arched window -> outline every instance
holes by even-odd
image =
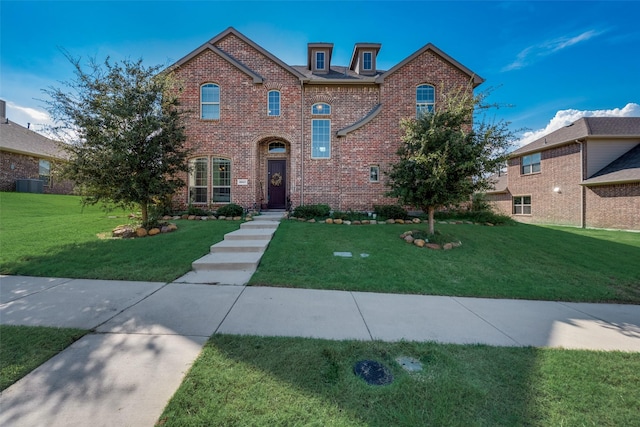
[[[329,104],[323,103],[317,103],[312,105],[312,114],[315,115],[330,115],[331,113],[331,107]]]
[[[435,102],[435,90],[434,86],[425,84],[423,85],[419,85],[416,89],[416,115],[418,118],[423,114],[432,112],[434,108]]]
[[[220,120],[220,88],[217,84],[209,83],[201,86],[201,119],[206,120]]]
[[[286,144],[280,141],[275,141],[268,144],[268,151],[270,154],[281,153],[285,153],[286,151]]]
[[[227,203],[231,202],[231,162],[229,159],[221,158],[212,158],[212,172],[213,196],[212,201],[215,203]]]
[[[272,90],[268,92],[268,116],[280,116],[280,92],[276,90]]]

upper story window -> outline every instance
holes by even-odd
[[[282,153],[286,153],[286,144],[280,141],[275,141],[268,144],[268,152],[271,154]]]
[[[43,186],[50,186],[51,184],[51,166],[50,161],[40,159],[39,162],[39,179],[43,181],[44,182]]]
[[[220,120],[220,87],[216,84],[209,83],[211,84],[205,84],[201,86],[201,119],[208,120]]]
[[[363,70],[372,70],[372,59],[373,55],[372,52],[364,52],[363,55]]]
[[[541,153],[534,153],[534,154],[523,156],[521,159],[521,174],[531,174],[540,172],[541,168],[540,169],[541,159]]]
[[[323,103],[317,103],[312,106],[312,114],[315,115],[330,115],[331,113],[331,107],[329,104]]]
[[[435,89],[433,85],[421,85],[416,88],[416,117],[420,117],[423,113],[429,113],[433,111],[435,103]]]
[[[280,116],[280,92],[276,90],[272,90],[268,92],[268,116]]]
[[[380,180],[380,169],[378,165],[373,165],[371,166],[370,167],[370,174],[369,181],[372,182],[379,182]]]
[[[316,66],[314,67],[318,70],[324,70],[325,68],[325,52],[321,51],[319,51],[315,53],[315,60]]]

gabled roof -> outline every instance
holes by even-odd
[[[286,70],[301,80],[305,77],[292,67],[288,65],[278,58],[254,42],[232,27],[229,27],[206,43],[179,60],[167,69],[171,70],[178,67],[186,63],[204,51],[209,50],[223,58],[246,74],[253,78],[254,83],[262,83],[263,79],[260,75],[215,46],[216,43],[231,34],[237,37]]]
[[[0,124],[0,150],[37,157],[56,159],[66,159],[66,153],[59,145],[59,143],[7,119],[3,118]]]
[[[469,69],[448,55],[431,43],[427,44],[412,54],[386,72],[380,75],[376,80],[377,83],[383,83],[384,79],[394,73],[413,60],[427,51],[431,51],[445,60],[461,71],[469,76],[472,80],[474,88],[484,82],[485,80]]]
[[[545,150],[551,148],[567,144],[590,137],[607,138],[640,138],[640,117],[586,117],[578,120],[514,151],[509,155],[512,157]]]
[[[614,183],[619,184],[623,183],[636,182],[640,181],[640,143],[633,148],[618,158],[588,179],[583,181],[582,185],[590,186],[610,184]]]

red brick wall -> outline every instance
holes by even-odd
[[[486,199],[496,214],[497,213],[510,216],[512,215],[512,196],[510,192],[505,193],[489,194],[486,195]]]
[[[586,227],[636,230],[640,230],[640,183],[630,183],[628,184],[608,185],[587,187],[585,197],[587,207],[585,216],[586,222]]]
[[[40,158],[2,151],[0,151],[0,191],[16,191],[16,186],[15,181],[18,179],[39,179],[39,162]],[[73,183],[59,178],[59,171],[60,167],[53,161],[51,161],[51,184],[43,187],[44,193],[57,194],[71,194],[74,189]]]
[[[523,222],[532,223],[553,224],[577,226],[581,225],[581,188],[580,164],[581,160],[579,144],[571,144],[541,152],[541,170],[539,174],[521,175],[520,164],[521,158],[513,158],[509,160],[508,174],[509,178],[508,188],[512,196],[531,195],[531,215],[513,215],[514,219]],[[553,191],[556,186],[561,190],[557,193]]]
[[[254,84],[252,78],[211,51],[205,51],[175,71],[186,87],[180,100],[189,113],[187,123],[188,146],[195,148],[194,157],[217,156],[232,159],[232,202],[248,207],[260,202],[261,193],[266,192],[268,154],[265,150],[269,141],[280,140],[287,144],[287,188],[293,205],[325,203],[337,210],[371,210],[374,205],[394,202],[386,197],[385,172],[396,159],[396,152],[401,136],[400,119],[415,116],[415,90],[417,85],[427,83],[436,86],[436,104],[441,90],[447,91],[458,87],[468,87],[469,77],[433,53],[426,52],[387,78],[383,84],[341,85],[305,85],[303,94],[298,78],[231,33],[216,44],[219,48],[264,78],[264,84]],[[331,119],[331,154],[329,159],[311,159],[311,122],[313,118]],[[199,87],[206,83],[217,83],[221,90],[221,118],[216,121],[199,120]],[[337,137],[336,132],[362,119],[379,103],[383,104],[381,113],[369,123],[344,137]],[[267,91],[277,88],[281,93],[281,117],[267,117]],[[311,106],[318,102],[328,103],[332,109],[331,116],[311,116]],[[380,182],[369,183],[369,168],[374,165],[380,166]],[[183,206],[187,201],[186,188],[173,201]],[[249,186],[237,186],[235,181],[240,178],[249,180]]]

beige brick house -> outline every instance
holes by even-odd
[[[190,163],[192,171],[187,177],[188,186],[175,197],[174,202],[179,205],[212,206],[232,202],[248,208],[261,205],[273,209],[304,204],[327,203],[334,209],[371,210],[373,205],[393,202],[385,198],[384,172],[396,158],[396,151],[401,137],[400,120],[432,108],[445,92],[461,88],[471,91],[484,80],[430,43],[385,72],[376,68],[381,45],[377,43],[357,43],[349,64],[339,66],[332,63],[333,43],[308,43],[306,65],[288,65],[233,28],[228,28],[168,68],[184,83],[180,102],[188,112],[186,123],[188,145],[195,151]]]
[[[488,198],[498,210],[522,222],[566,225],[582,227],[640,230],[640,117],[591,117],[580,119],[565,127],[555,131],[511,153],[506,174],[502,174],[497,178],[494,190],[487,193]]]

